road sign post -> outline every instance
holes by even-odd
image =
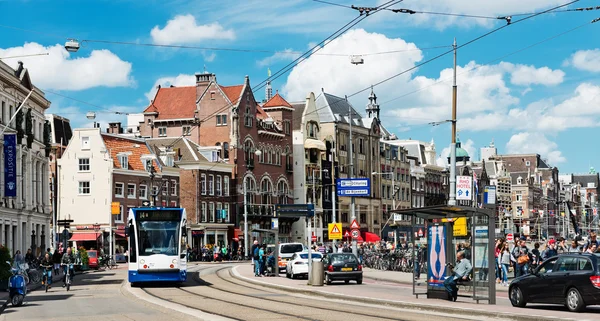
[[[472,192],[472,177],[470,176],[457,176],[456,181],[456,200],[472,200],[473,197]]]

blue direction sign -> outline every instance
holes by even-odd
[[[351,179],[336,179],[337,193],[338,196],[370,196],[370,178],[355,178]]]

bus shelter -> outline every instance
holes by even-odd
[[[458,282],[460,297],[471,297],[475,302],[488,301],[488,304],[496,304],[495,271],[495,257],[494,253],[495,241],[495,215],[493,210],[473,207],[440,205],[436,206],[390,211],[410,217],[412,229],[411,259],[413,263],[413,293],[417,298],[421,295],[425,295],[429,298],[447,299],[447,293],[442,282],[452,274],[448,263],[456,266],[456,255],[459,241],[468,240],[460,246],[468,245],[463,249],[473,268],[469,280]],[[416,233],[418,229],[417,223],[425,223],[426,231],[422,238],[418,238]],[[456,233],[457,229],[466,229],[464,234]],[[457,226],[461,221],[466,222],[465,227]],[[463,235],[459,239],[456,234]]]

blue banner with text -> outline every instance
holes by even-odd
[[[16,155],[16,134],[4,134],[4,159],[5,163],[4,165],[5,173],[4,171],[5,191],[5,197],[16,197],[17,193],[17,179],[17,171],[16,166],[17,162]]]

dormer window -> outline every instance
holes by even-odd
[[[523,178],[522,177],[518,177],[517,180],[517,184],[523,184]]]
[[[174,153],[170,153],[166,155],[165,164],[166,166],[170,167],[174,167]]]
[[[118,153],[117,156],[117,158],[122,169],[128,169],[128,157],[130,153]]]

